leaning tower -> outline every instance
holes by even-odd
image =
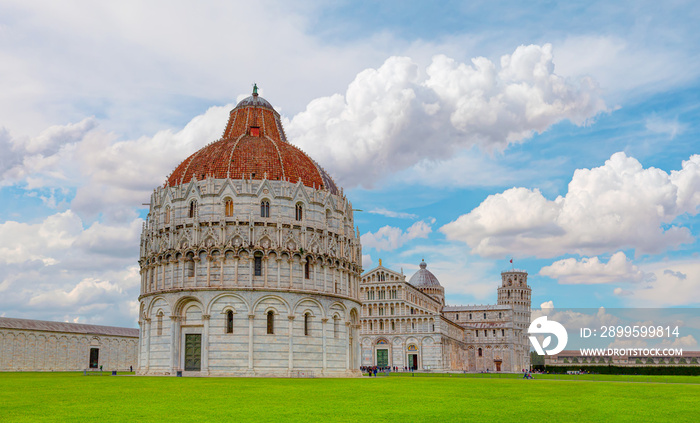
[[[520,270],[502,271],[502,284],[498,289],[497,305],[509,305],[513,310],[514,338],[514,346],[519,358],[516,362],[518,365],[518,371],[520,368],[527,369],[530,367],[529,346],[527,335],[527,330],[530,324],[531,308],[531,289],[527,282],[527,272]]]

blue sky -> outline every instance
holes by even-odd
[[[0,247],[0,313],[5,316],[135,326],[138,290],[138,241],[149,193],[188,155],[220,136],[229,110],[258,83],[262,94],[283,116],[288,137],[327,169],[359,210],[355,218],[362,235],[365,269],[373,268],[381,257],[385,266],[412,274],[423,257],[445,287],[449,304],[494,303],[501,271],[513,265],[529,272],[535,309],[551,301],[556,307],[697,307],[700,303],[699,219],[700,195],[699,107],[700,101],[700,7],[694,2],[440,2],[210,2],[196,5],[190,2],[4,2],[0,3]]]

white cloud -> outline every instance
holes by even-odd
[[[444,160],[460,149],[478,146],[488,151],[505,149],[509,144],[521,142],[560,121],[567,119],[580,126],[605,108],[593,82],[585,77],[573,82],[565,80],[554,73],[551,45],[518,47],[513,54],[502,56],[499,66],[484,58],[474,58],[471,64],[459,63],[445,56],[435,56],[422,77],[418,65],[407,57],[390,57],[378,69],[366,69],[358,74],[345,93],[316,99],[309,103],[306,110],[294,116],[286,126],[291,140],[308,152],[327,168],[332,170],[341,184],[350,187],[357,185],[371,186],[386,175],[412,166],[424,159]]]
[[[557,280],[561,284],[600,284],[624,282],[638,282],[643,280],[648,276],[629,260],[627,258],[624,252],[620,251],[612,255],[609,259],[607,263],[601,262],[598,257],[584,257],[579,260],[572,258],[560,260],[542,268],[538,274],[550,277]]]
[[[491,195],[476,208],[439,229],[450,239],[460,240],[468,244],[474,253],[490,257],[502,257],[508,255],[550,257],[573,253],[584,255],[599,254],[634,247],[638,253],[656,253],[694,240],[688,228],[671,224],[675,218],[685,213],[696,216],[700,202],[700,155],[694,155],[684,162],[681,170],[668,173],[656,168],[644,168],[637,160],[621,152],[613,154],[602,167],[576,170],[568,188],[568,193],[550,202],[537,189],[513,188],[499,194]]]
[[[368,254],[363,254],[362,257],[362,266],[365,270],[366,271],[372,268],[373,264],[373,261],[370,255]]]
[[[678,135],[683,133],[687,126],[679,122],[677,118],[672,120],[663,119],[655,115],[645,118],[645,126],[647,130],[653,133],[667,134],[670,140],[674,139]]]
[[[537,318],[543,316],[548,316],[548,320],[553,320],[565,326],[567,330],[586,328],[591,328],[605,326],[616,325],[620,322],[620,318],[612,314],[608,313],[604,307],[600,307],[596,310],[590,313],[577,310],[565,309],[555,309],[549,306],[551,301],[542,304],[540,310],[534,309],[532,311],[531,322]]]
[[[385,226],[373,233],[367,232],[361,236],[361,242],[364,248],[369,249],[371,248],[377,251],[391,251],[399,248],[409,241],[418,238],[427,238],[432,231],[430,224],[424,221],[418,221],[409,227],[405,232],[397,227]]]
[[[627,291],[623,291],[617,295],[625,294],[624,299],[628,305],[640,307],[654,307],[687,306],[700,304],[700,263],[695,259],[685,259],[667,260],[640,266],[644,272],[655,276],[654,280],[629,287]]]
[[[592,76],[606,92],[608,98],[618,101],[625,97],[661,91],[693,79],[697,76],[696,66],[697,56],[687,54],[686,48],[669,48],[669,42],[658,43],[659,38],[645,39],[651,32],[647,29],[638,34],[604,35],[571,35],[557,45],[557,56],[555,61],[559,72],[567,77]]]
[[[122,290],[119,286],[108,281],[102,281],[92,278],[88,278],[82,280],[68,292],[60,289],[40,293],[32,297],[29,301],[28,306],[45,306],[49,305],[54,308],[72,308],[78,306],[93,306],[109,301],[110,297],[115,296],[121,296]]]
[[[384,208],[377,208],[379,209],[370,210],[369,213],[376,214],[392,218],[409,219],[415,219],[419,217],[415,214],[402,212],[391,211]]]

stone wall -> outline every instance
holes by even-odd
[[[103,335],[87,335],[62,332],[36,331],[4,328],[0,330],[0,371],[78,371],[90,368],[90,348],[97,348],[99,352],[97,369],[100,365],[105,370],[117,370],[122,371],[129,370],[131,365],[135,369],[137,365],[138,339],[134,337],[126,337]]]

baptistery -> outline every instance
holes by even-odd
[[[140,330],[138,375],[323,377],[359,375],[359,285],[361,270],[361,249],[359,233],[354,227],[352,205],[327,172],[306,154],[288,142],[279,116],[270,103],[258,95],[256,86],[251,96],[239,102],[231,112],[221,138],[187,157],[151,195],[149,212],[141,234],[139,317]]]

